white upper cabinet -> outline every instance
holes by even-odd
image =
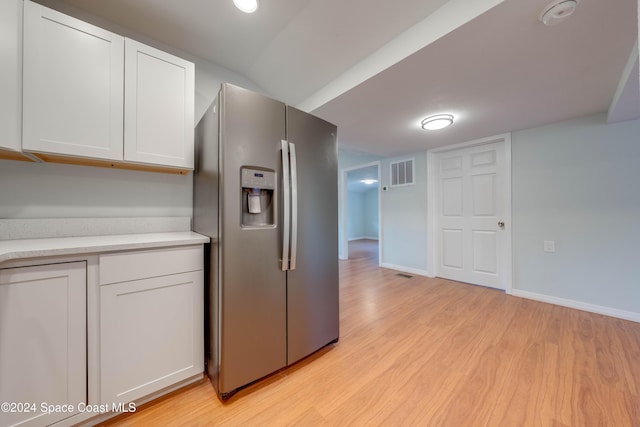
[[[20,119],[22,95],[21,91],[22,85],[22,60],[21,56],[22,12],[22,0],[1,0],[0,5],[0,60],[0,94],[0,140],[0,149],[6,149],[12,151],[20,151],[21,143],[21,123]]]
[[[123,100],[124,38],[100,28],[26,0],[24,4],[23,89],[23,150],[102,159],[121,160],[123,151]]]
[[[194,161],[194,64],[159,50],[130,39],[125,40],[125,112],[124,157],[125,161],[158,164],[193,169]]]
[[[36,153],[46,160],[57,160],[50,155],[58,155],[114,161],[118,164],[142,164],[182,169],[193,169],[195,72],[194,64],[156,49],[118,35],[29,1],[24,1],[23,108],[23,127],[22,150]]]

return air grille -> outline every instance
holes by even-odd
[[[414,163],[413,159],[410,159],[397,162],[393,162],[390,164],[391,168],[391,186],[394,187],[414,184]]]

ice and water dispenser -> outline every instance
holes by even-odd
[[[241,167],[242,205],[242,214],[241,223],[243,228],[271,228],[275,226],[275,204],[274,195],[276,183],[276,176],[274,171],[249,167]]]

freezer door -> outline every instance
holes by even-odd
[[[297,188],[297,206],[292,205],[292,210],[297,209],[297,215],[293,212],[292,226],[297,225],[297,234],[293,229],[291,235],[298,240],[292,243],[292,269],[287,274],[287,299],[288,317],[287,322],[288,350],[287,363],[292,364],[329,343],[338,339],[339,331],[338,272],[338,187],[336,126],[291,107],[287,107],[287,139],[294,147]]]
[[[274,226],[242,227],[242,211],[248,205],[243,198],[249,196],[243,189],[242,170],[259,171],[274,171],[279,185],[275,185],[272,202],[279,204],[281,189],[281,140],[285,139],[285,116],[286,108],[284,104],[244,89],[224,84],[221,93],[220,122],[220,213],[220,278],[219,393],[223,395],[286,366],[286,273],[281,270],[282,232],[278,221]],[[275,219],[279,217],[281,208],[276,205]]]

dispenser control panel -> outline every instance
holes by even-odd
[[[276,175],[275,171],[263,169],[256,167],[241,167],[241,190],[242,197],[241,220],[241,224],[242,228],[255,229],[274,228],[276,215],[275,207]]]
[[[260,170],[247,168],[242,168],[242,175],[241,179],[243,188],[252,188],[274,190],[276,185],[275,172],[271,171]]]

